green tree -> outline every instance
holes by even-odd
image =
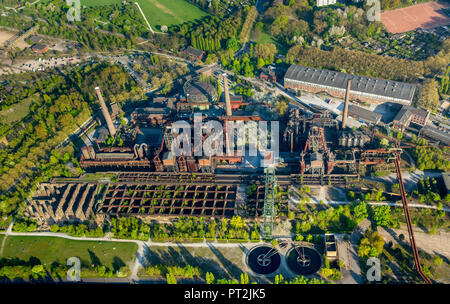
[[[277,274],[279,275],[276,275],[274,280],[274,284],[282,284],[284,282],[284,278],[281,274]]]
[[[426,79],[424,82],[421,94],[420,101],[420,105],[429,110],[434,111],[438,108],[440,104],[439,102],[438,83],[436,80],[432,79]]]
[[[234,37],[232,37],[227,40],[227,49],[229,50],[236,51],[240,48],[238,40]]]
[[[33,275],[33,276],[37,276],[40,277],[44,275],[45,275],[45,269],[43,265],[36,265],[32,267],[31,271]]]
[[[214,275],[210,272],[207,272],[206,275],[206,283],[209,284],[214,284],[215,279]]]
[[[364,202],[360,202],[360,203],[353,207],[353,214],[355,219],[358,223],[367,218],[368,216],[367,204]]]
[[[391,218],[392,214],[391,211],[391,207],[387,205],[383,205],[385,206],[377,206],[373,208],[373,219],[378,226],[389,226],[391,222]]]
[[[241,273],[240,278],[240,283],[243,284],[249,284],[249,278],[247,273]]]
[[[166,275],[166,279],[168,284],[177,284],[177,281],[175,277],[172,273],[167,273]]]
[[[443,261],[443,260],[440,256],[436,255],[433,259],[433,263],[437,266],[438,266],[442,265]]]

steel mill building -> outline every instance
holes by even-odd
[[[286,72],[284,79],[284,87],[289,89],[302,90],[315,93],[326,92],[335,97],[343,98],[345,95],[347,80],[352,79],[351,88],[350,99],[355,100],[366,101],[372,103],[395,102],[409,105],[412,101],[417,86],[412,84],[374,78],[349,74],[333,71],[313,68],[296,65],[291,65]]]

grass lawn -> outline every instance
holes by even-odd
[[[100,0],[102,1],[94,0],[81,0],[81,5],[84,6],[84,5],[90,7],[100,6],[116,4],[121,4],[122,2],[122,0]]]
[[[98,261],[111,269],[116,269],[126,265],[130,267],[134,259],[138,247],[136,243],[120,242],[80,241],[71,240],[55,237],[16,236],[9,236],[6,242],[1,258],[17,258],[28,261],[30,257],[34,257],[40,260],[44,264],[50,264],[53,262],[58,262],[62,264],[66,264],[67,259],[71,257],[79,257],[83,266],[89,266],[94,262]]]
[[[238,247],[228,248],[213,247],[212,249],[207,247],[192,247],[176,246],[162,247],[156,246],[150,248],[147,258],[150,261],[151,265],[163,264],[169,266],[178,266],[183,267],[188,264],[200,269],[202,277],[205,277],[206,272],[212,272],[216,278],[232,278],[239,279],[241,273],[245,271],[245,265],[243,261],[244,253],[242,249]],[[148,277],[144,269],[140,269],[139,274],[140,277]]]
[[[175,25],[201,18],[209,14],[196,6],[184,0],[136,0],[140,6],[154,30],[159,30],[161,25]],[[82,0],[80,4],[93,7],[94,6],[117,4],[121,4],[122,0],[104,0],[100,1],[96,0]]]
[[[33,97],[29,97],[31,98],[28,98],[23,101],[13,105],[10,109],[0,111],[0,121],[5,124],[13,124],[16,122],[20,121],[26,116],[29,114],[29,106],[31,105]]]
[[[167,25],[167,26],[179,24],[201,18],[209,14],[185,0],[137,0],[152,27],[159,30],[161,25]]]
[[[278,51],[282,54],[286,54],[288,50],[288,49],[275,40],[272,36],[263,29],[260,26],[259,28],[256,26],[252,35],[252,40],[259,44],[264,44],[271,43],[276,45]]]
[[[272,36],[264,31],[260,32],[259,36],[256,42],[256,43],[260,44],[273,43],[275,44],[276,43],[273,39]]]

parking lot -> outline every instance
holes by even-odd
[[[33,72],[38,71],[44,71],[47,69],[51,69],[57,67],[63,66],[69,64],[78,64],[83,61],[81,58],[76,56],[72,57],[65,56],[67,57],[54,58],[46,59],[40,58],[33,60],[29,60],[17,63],[17,67],[22,70],[33,71]]]

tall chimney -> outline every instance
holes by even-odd
[[[96,87],[95,90],[97,94],[99,100],[102,113],[107,124],[108,129],[111,136],[114,137],[116,133],[116,130],[113,123],[110,115],[108,111],[107,107],[103,98],[99,87]]]
[[[292,132],[294,131],[290,132],[291,137],[290,139],[291,149],[290,148],[291,151],[289,152],[293,153],[293,144],[294,136],[294,132]]]
[[[347,82],[347,87],[345,97],[345,102],[343,115],[342,122],[342,129],[343,131],[346,127],[348,114],[348,112],[349,101],[350,95],[351,80],[350,78]]]
[[[228,85],[227,76],[225,72],[223,75],[224,88],[224,92],[226,105],[226,115],[228,116],[232,116],[232,114],[231,103],[230,98]]]

